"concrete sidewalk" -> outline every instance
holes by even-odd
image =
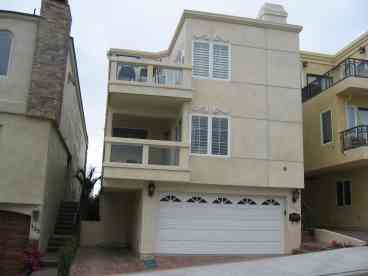
[[[355,247],[321,252],[304,254],[253,261],[204,266],[181,269],[133,274],[128,275],[145,276],[210,276],[268,276],[284,276],[289,275],[304,276],[360,275],[368,275],[368,247]]]

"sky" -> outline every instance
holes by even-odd
[[[103,143],[103,134],[107,92],[107,49],[112,48],[134,49],[150,51],[166,50],[172,37],[180,17],[184,9],[189,9],[255,18],[265,0],[141,0],[137,1],[119,0],[69,0],[73,16],[72,35],[75,40],[83,102],[89,139],[88,167],[95,167],[99,172],[101,168]],[[289,14],[288,23],[302,25],[303,30],[300,36],[300,45],[302,50],[314,51],[333,54],[364,32],[368,31],[367,0],[268,0],[268,2],[282,4]],[[41,0],[0,0],[0,9],[32,13],[36,9],[39,14]]]

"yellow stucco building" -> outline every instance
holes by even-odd
[[[303,121],[305,173],[305,188],[303,196],[303,208],[306,226],[316,226],[332,228],[368,229],[368,215],[367,211],[368,193],[367,179],[368,175],[367,167],[368,163],[368,92],[368,33],[365,33],[334,55],[330,55],[307,52],[301,52],[303,68]]]

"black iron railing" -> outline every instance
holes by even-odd
[[[302,89],[302,98],[303,102],[319,94],[325,90],[333,86],[337,83],[349,77],[353,77],[368,78],[368,60],[349,58],[343,61],[326,73],[320,76],[316,76],[316,79],[310,83]]]
[[[342,150],[344,151],[355,148],[368,145],[368,125],[361,125],[342,131],[341,134]]]

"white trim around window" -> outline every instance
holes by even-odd
[[[231,118],[230,116],[222,115],[215,115],[196,113],[192,113],[190,116],[190,131],[189,140],[190,146],[192,145],[192,120],[193,116],[207,117],[208,126],[207,137],[207,153],[203,154],[199,153],[192,153],[192,151],[191,147],[190,148],[190,155],[197,156],[207,156],[223,158],[229,158],[231,155]],[[212,119],[214,118],[223,118],[227,119],[227,124],[228,128],[227,135],[227,155],[224,155],[212,154]]]
[[[321,144],[324,145],[332,144],[334,140],[333,125],[333,117],[332,110],[330,109],[328,109],[321,112],[320,113],[320,134]],[[324,140],[323,125],[322,115],[328,112],[330,112],[330,118],[331,136],[331,140],[327,142],[324,142],[325,138]]]
[[[208,67],[209,69],[208,76],[201,76],[195,75],[195,73],[193,69],[193,78],[200,79],[210,79],[223,81],[227,81],[231,80],[231,66],[232,62],[231,55],[231,48],[230,43],[226,43],[218,41],[203,40],[197,39],[199,40],[193,40],[192,43],[192,64],[194,70],[194,44],[194,43],[198,42],[199,43],[205,43],[209,45],[209,62]],[[214,75],[213,69],[214,67],[214,45],[218,45],[225,46],[228,48],[228,57],[227,61],[228,63],[227,74],[227,78],[221,78],[212,76]]]

